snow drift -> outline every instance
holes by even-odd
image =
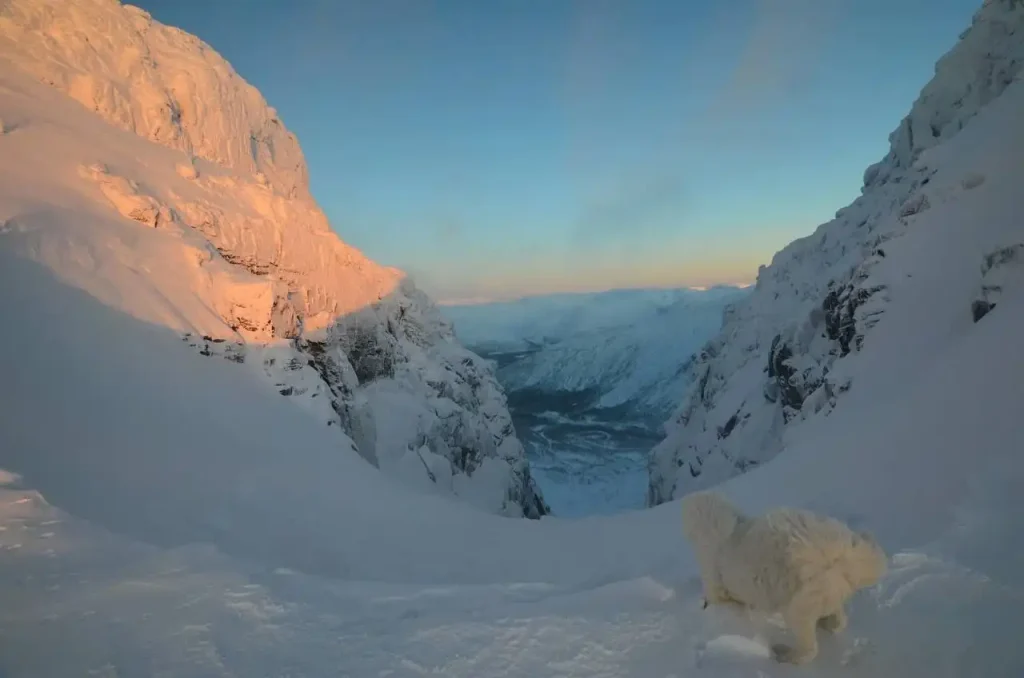
[[[308,191],[306,167],[297,141],[255,89],[243,81],[219,55],[193,36],[153,21],[145,11],[110,0],[15,0],[0,7],[0,159],[0,249],[44,265],[67,284],[128,315],[176,333],[199,361],[227,359],[234,370],[259,375],[263,389],[279,398],[283,408],[297,406],[312,415],[309,426],[335,427],[339,454],[353,442],[364,460],[422,490],[459,497],[486,511],[537,518],[546,511],[513,428],[504,397],[486,363],[456,343],[450,326],[432,303],[396,270],[379,266],[337,238]],[[58,325],[37,328],[42,335],[62,332]],[[4,326],[19,326],[18,315],[7,315]],[[101,342],[93,347],[97,357],[111,349]]]
[[[666,427],[667,437],[651,454],[649,500],[652,505],[713,484],[771,459],[793,440],[797,430],[810,420],[826,417],[857,390],[881,397],[894,381],[911,378],[932,347],[953,339],[997,304],[996,297],[1020,290],[1020,253],[1024,235],[1020,223],[1019,170],[1012,161],[1021,126],[1003,118],[1020,113],[1016,80],[1024,59],[1024,5],[1010,0],[987,0],[957,45],[937,63],[935,75],[891,137],[889,154],[865,172],[862,195],[813,234],[789,244],[761,269],[752,295],[732,308],[719,335],[702,348],[694,369],[696,380]],[[879,351],[910,351],[896,370],[880,376],[877,362],[860,353],[875,342]],[[988,136],[984,127],[1002,124],[1000,136]]]

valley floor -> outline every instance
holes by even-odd
[[[649,451],[660,440],[651,432],[625,422],[608,422],[589,417],[575,418],[552,412],[543,412],[537,415],[518,414],[513,410],[518,435],[523,442],[531,465],[531,471],[554,515],[560,518],[577,518],[590,515],[605,515],[643,508],[648,482],[647,462]]]

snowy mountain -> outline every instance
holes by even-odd
[[[176,335],[180,346],[153,345],[150,360],[165,361],[185,350],[199,363],[223,362],[239,374],[253,375],[282,408],[303,410],[310,427],[332,427],[339,456],[354,450],[371,465],[424,491],[459,497],[484,510],[511,516],[539,517],[547,510],[532,480],[521,443],[516,438],[504,396],[487,363],[460,346],[435,306],[397,270],[379,266],[338,239],[309,193],[304,158],[296,140],[255,89],[243,81],[217,53],[190,34],[155,22],[145,11],[110,0],[14,0],[0,6],[0,245],[6,260],[30,260],[62,283],[39,286],[38,306],[68,303],[45,294],[81,299],[79,291],[137,321]],[[25,345],[4,380],[22,384],[47,377]],[[48,360],[59,350],[67,329],[57,317],[34,328]],[[90,347],[91,360],[105,361],[121,339],[85,332],[98,342]],[[26,284],[10,272],[24,269],[11,265],[4,268],[6,289]],[[55,448],[29,464],[62,464]],[[2,320],[6,328],[25,324],[16,308]]]
[[[442,496],[411,491],[340,444],[341,434],[267,388],[261,362],[198,358],[170,322],[196,322],[205,307],[211,330],[224,321],[201,303],[178,306],[185,293],[150,282],[172,280],[187,291],[212,282],[180,252],[199,235],[142,226],[112,214],[77,173],[83,151],[111,153],[104,165],[168,179],[177,192],[198,190],[173,180],[177,152],[115,128],[0,61],[0,189],[6,216],[0,237],[0,351],[5,399],[0,414],[0,671],[6,677],[149,676],[365,676],[479,678],[619,677],[766,678],[948,678],[1024,676],[1019,614],[1024,597],[1024,513],[1017,508],[1024,476],[1024,302],[1013,244],[1020,242],[1024,85],[1018,77],[988,93],[958,134],[938,140],[916,160],[936,170],[927,183],[929,208],[908,217],[904,234],[883,244],[885,255],[870,272],[891,286],[885,312],[858,346],[861,329],[834,328],[852,350],[832,364],[854,379],[828,414],[785,425],[786,451],[719,486],[747,513],[787,504],[821,511],[873,532],[892,558],[886,578],[851,601],[848,628],[837,636],[820,635],[821,652],[813,663],[799,668],[777,664],[767,654],[772,642],[786,642],[773,620],[716,607],[703,610],[696,562],[682,537],[678,500],[623,514],[582,519],[507,520]],[[968,39],[979,58],[962,62],[972,98],[1001,66],[1023,5],[1000,0],[987,3]],[[760,317],[741,305],[751,322],[785,326],[788,304]],[[199,172],[234,177],[231,171],[199,160]],[[723,376],[763,383],[753,359],[747,375]],[[726,329],[746,338],[756,335],[730,318]]]
[[[615,290],[601,293],[549,295],[499,303],[442,307],[442,312],[453,320],[458,337],[473,349],[498,361],[498,379],[508,392],[525,391],[542,394],[582,394],[587,408],[628,408],[632,415],[648,419],[666,417],[692,379],[692,354],[720,328],[724,309],[747,294],[741,287],[721,286],[706,290],[686,289]]]
[[[719,335],[705,345],[694,368],[698,378],[666,427],[667,438],[651,453],[649,503],[655,505],[767,462],[801,436],[804,429],[843,409],[854,394],[882,400],[900,384],[916,380],[940,347],[961,342],[1001,309],[1003,296],[1019,294],[1024,270],[1024,231],[1019,218],[1023,207],[1020,194],[1021,90],[1018,75],[1024,60],[1024,5],[1014,0],[986,0],[956,46],[937,63],[935,75],[891,137],[889,154],[866,171],[861,196],[809,236],[791,243],[761,269],[752,295],[732,308]],[[895,365],[884,356],[901,356]]]

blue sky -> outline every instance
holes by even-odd
[[[977,0],[733,0],[727,2],[571,0],[147,0],[136,2],[161,21],[181,27],[208,42],[263,94],[301,141],[310,169],[313,192],[341,237],[382,263],[402,267],[438,299],[503,298],[553,291],[745,282],[784,244],[811,231],[858,194],[863,170],[886,152],[888,137],[981,3]]]

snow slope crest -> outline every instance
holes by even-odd
[[[240,370],[253,370],[269,390],[311,415],[310,425],[337,427],[340,450],[354,439],[359,455],[388,474],[425,491],[459,497],[484,510],[505,515],[538,517],[547,510],[532,480],[503,395],[488,366],[460,345],[435,306],[396,269],[380,266],[338,239],[308,191],[304,160],[296,140],[260,95],[206,44],[180,30],[161,25],[139,9],[109,0],[13,0],[0,6],[0,158],[0,248],[42,264],[65,283],[134,318],[176,332],[200,359],[224,357]]]
[[[14,0],[5,4],[0,20],[0,35],[7,44],[4,51],[15,49],[19,64],[38,79],[64,92],[111,123],[156,142],[246,174],[262,173],[269,184],[288,196],[308,195],[308,173],[297,138],[287,130],[256,88],[246,83],[218,53],[193,35],[155,21],[144,10],[112,0]]]
[[[904,239],[935,229],[932,223],[961,204],[971,204],[980,195],[993,196],[986,213],[1014,197],[998,193],[991,178],[1008,152],[988,140],[976,148],[967,148],[960,135],[1015,82],[1024,61],[1024,4],[1016,0],[986,0],[957,44],[937,62],[934,76],[891,137],[888,155],[865,172],[862,195],[810,235],[786,246],[760,272],[751,296],[733,308],[719,335],[702,348],[694,369],[695,382],[666,427],[667,438],[651,452],[648,504],[659,504],[764,463],[780,451],[803,421],[827,416],[857,385],[867,368],[859,365],[858,354],[892,312],[917,313],[905,305],[912,263]],[[1010,261],[1019,237],[1009,232],[987,243],[981,234],[970,245],[986,244],[969,263],[970,275],[958,290],[975,298],[963,310],[980,318],[1004,285],[984,281],[992,278],[1016,280],[1012,265],[990,273],[995,261]],[[949,304],[951,300],[935,297],[928,304]],[[990,265],[978,275],[984,258]],[[922,335],[922,345],[935,339]],[[982,228],[973,223],[962,228]]]

